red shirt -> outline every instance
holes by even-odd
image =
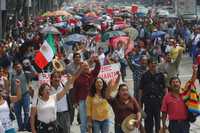
[[[135,98],[131,97],[129,97],[129,102],[126,104],[121,101],[117,95],[114,99],[109,99],[109,102],[112,108],[115,115],[115,123],[119,124],[120,126],[121,124],[126,117],[132,114],[137,114],[140,110],[139,104],[138,103]]]
[[[187,120],[188,117],[187,108],[181,96],[178,97],[178,98],[174,96],[173,95],[170,91],[169,93],[168,93],[164,96],[162,105],[161,110],[161,112],[164,112],[168,114],[169,118],[169,120]]]
[[[73,99],[75,103],[77,103],[81,100],[86,100],[87,95],[88,97],[89,90],[94,80],[98,75],[100,71],[100,63],[98,62],[96,62],[96,65],[93,71],[92,69],[92,72],[87,74],[84,73],[80,74],[80,76],[75,80],[74,85],[74,99]]]

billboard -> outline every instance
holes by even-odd
[[[177,0],[176,7],[177,5],[176,10],[177,8],[177,14],[180,15],[191,14],[195,15],[196,13],[196,0]]]
[[[6,10],[6,0],[0,0],[0,10]]]

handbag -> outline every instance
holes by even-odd
[[[182,95],[185,103],[188,109],[188,120],[192,123],[196,121],[196,117],[200,115],[200,96],[198,92],[197,91],[195,84],[191,82],[187,82],[190,84],[187,87],[185,91],[183,91]]]

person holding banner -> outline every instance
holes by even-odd
[[[111,80],[108,82],[108,86],[107,83],[103,80],[105,79],[99,78],[99,77],[95,79],[91,87],[89,96],[87,97],[86,101],[87,109],[88,123],[88,127],[91,132],[92,129],[93,133],[109,133],[109,119],[110,115],[109,113],[110,107],[108,102],[107,99],[112,91],[116,89],[120,80],[120,73],[118,72],[117,74],[118,76],[116,80]]]
[[[183,94],[181,94],[181,82],[179,78],[177,77],[172,77],[170,80],[170,88],[168,93],[164,96],[161,109],[162,115],[162,122],[164,130],[168,129],[166,123],[167,115],[169,116],[169,132],[172,133],[189,133],[190,124],[189,123],[189,117],[186,104],[184,103]],[[185,87],[186,88],[187,88],[191,85],[190,84],[196,82],[197,70],[198,69],[196,65],[194,65],[193,68],[193,73],[192,77],[187,83]]]
[[[56,123],[57,117],[57,101],[61,100],[65,95],[66,97],[66,93],[68,93],[71,87],[69,86],[72,84],[73,80],[72,76],[69,76],[68,74],[68,80],[66,84],[64,85],[64,89],[61,90],[61,91],[54,94],[50,95],[51,86],[50,85],[46,83],[42,84],[39,88],[39,97],[35,104],[34,102],[31,109],[31,125],[32,133],[58,133],[57,128],[57,121]],[[36,120],[37,122],[37,125],[35,125],[35,124]],[[37,120],[36,119],[36,114],[37,116]],[[37,126],[37,131],[36,129]]]
[[[125,82],[126,72],[127,62],[125,58],[125,45],[126,45],[123,41],[119,41],[117,45],[117,47],[114,51],[114,53],[113,53],[115,58],[118,63],[119,61],[121,68],[120,66],[120,70],[122,75],[122,81]]]

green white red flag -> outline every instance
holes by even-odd
[[[54,36],[51,34],[49,34],[46,39],[46,41],[45,39],[39,51],[36,55],[35,58],[35,62],[38,66],[41,70],[42,69],[48,65],[48,63],[52,61],[56,53],[56,50]]]

